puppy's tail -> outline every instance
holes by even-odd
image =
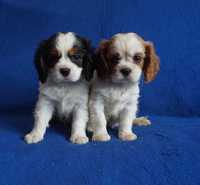
[[[135,118],[133,121],[133,125],[144,126],[146,126],[151,125],[151,121],[147,118],[149,117],[137,117],[139,118]]]

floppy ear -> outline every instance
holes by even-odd
[[[110,41],[108,40],[102,40],[100,44],[96,51],[95,60],[95,68],[99,77],[102,79],[105,79],[109,74],[109,66],[107,60],[107,55],[109,47]]]
[[[153,43],[149,42],[144,42],[145,48],[145,56],[143,69],[144,75],[144,79],[146,83],[147,81],[147,83],[153,80],[156,76],[160,68],[160,63],[159,58],[156,54],[155,49]]]
[[[35,67],[37,71],[39,79],[41,83],[45,83],[47,78],[48,72],[47,68],[44,62],[44,53],[46,42],[47,41],[42,41],[39,45],[37,49],[36,50],[34,58],[34,61]]]
[[[94,68],[94,63],[92,54],[88,52],[87,51],[83,58],[83,73],[85,77],[86,80],[89,81],[92,79],[95,67]]]
[[[83,74],[86,80],[89,81],[90,81],[93,76],[94,71],[95,67],[94,66],[93,53],[93,49],[92,49],[90,41],[84,38],[81,38],[82,44],[83,42],[84,49],[83,64]]]

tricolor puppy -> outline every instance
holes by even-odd
[[[88,119],[88,90],[89,92],[88,82],[92,75],[92,57],[90,44],[87,40],[73,33],[70,32],[66,33],[58,33],[52,36],[48,39],[41,42],[35,54],[35,66],[37,70],[40,82],[39,89],[39,97],[36,105],[34,117],[35,121],[33,130],[25,136],[26,143],[36,143],[42,140],[48,126],[49,122],[54,114],[63,120],[70,118],[72,118],[72,127],[70,141],[74,143],[82,144],[88,142],[88,139],[86,135],[86,126]]]
[[[121,140],[133,140],[138,137],[132,132],[132,127],[133,121],[136,117],[138,107],[139,89],[139,83],[143,72],[145,82],[149,82],[153,80],[159,70],[159,59],[155,53],[155,49],[152,43],[144,40],[135,33],[122,33],[114,35],[110,40],[102,41],[96,52],[96,76],[92,85],[89,107],[90,111],[90,128],[92,125],[93,131],[93,140],[104,141],[110,140],[107,130],[107,123],[118,122],[119,124],[119,128],[118,135]]]

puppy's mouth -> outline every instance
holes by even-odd
[[[111,80],[113,83],[124,84],[132,83],[136,83],[140,80],[137,79],[134,79],[131,75],[125,76],[118,76],[118,74],[115,74],[117,75],[113,75],[111,78]]]
[[[76,82],[80,80],[81,78],[81,74],[80,76],[76,75],[77,76],[70,75],[68,76],[62,76],[62,77],[61,81],[66,82]]]
[[[116,76],[115,76],[111,78],[111,81],[114,83],[128,83],[132,81],[129,77],[116,78]]]
[[[80,78],[75,79],[71,78],[64,78],[63,81],[68,82],[76,82],[80,80]]]
[[[62,81],[67,82],[76,82],[80,80],[81,78],[82,69],[74,71],[71,69],[67,70],[60,71],[60,76],[61,74]]]

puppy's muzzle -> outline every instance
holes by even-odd
[[[70,69],[68,68],[62,68],[61,67],[60,72],[64,77],[67,77],[69,75],[70,71]]]
[[[126,77],[130,74],[132,70],[129,68],[122,68],[120,71],[124,77]]]

